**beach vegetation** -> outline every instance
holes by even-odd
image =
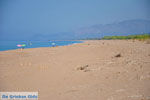
[[[135,35],[121,36],[105,36],[101,39],[106,40],[113,40],[117,39],[121,40],[134,39],[141,40],[145,40],[150,39],[150,34],[137,34],[139,35]]]

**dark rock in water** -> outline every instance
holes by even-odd
[[[120,53],[115,56],[116,57],[121,57],[121,54]]]

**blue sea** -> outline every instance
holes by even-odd
[[[25,48],[32,48],[45,47],[60,46],[70,45],[76,43],[82,43],[82,41],[0,41],[0,51],[11,50],[18,49],[20,48],[16,46],[19,44],[22,44],[20,45],[25,44],[26,45]]]

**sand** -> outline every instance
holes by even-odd
[[[20,50],[0,51],[0,91],[31,92],[38,91],[39,95],[39,100],[150,100],[150,44],[144,42],[138,41],[116,40],[97,40],[93,41],[86,41],[83,43],[66,46],[55,47],[37,48]]]

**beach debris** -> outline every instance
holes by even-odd
[[[113,96],[112,96],[107,99],[108,100],[114,100]]]
[[[148,96],[147,95],[146,100],[150,100],[150,96]]]
[[[70,90],[66,91],[66,93],[71,93],[79,91],[77,90]]]
[[[85,65],[85,66],[78,67],[77,70],[84,70],[86,72],[87,70],[88,72],[87,67],[89,67],[89,65]]]
[[[86,69],[86,70],[83,71],[85,72],[92,71],[90,69]]]
[[[20,66],[23,66],[23,63],[20,63]]]
[[[139,98],[144,96],[142,95],[132,95],[127,97],[131,98]]]
[[[116,92],[124,92],[126,90],[124,89],[120,89],[116,90]]]
[[[115,55],[115,57],[121,57],[121,56],[120,52],[119,54]]]
[[[133,42],[135,42],[134,38],[132,41]]]
[[[147,39],[146,44],[150,44],[150,40],[148,40]]]

